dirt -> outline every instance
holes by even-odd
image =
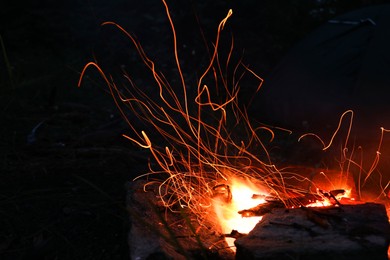
[[[7,1],[2,4],[0,17],[2,46],[0,64],[0,170],[1,174],[0,191],[0,259],[129,259],[127,239],[129,224],[125,201],[126,195],[125,183],[147,170],[147,154],[121,136],[130,130],[119,114],[101,77],[92,68],[85,76],[81,89],[77,86],[81,71],[87,62],[96,59],[107,72],[120,75],[122,69],[132,72],[137,83],[147,83],[146,76],[138,66],[137,54],[122,33],[109,26],[100,26],[103,21],[116,21],[137,37],[151,57],[170,75],[173,61],[172,39],[163,4],[159,1],[71,1],[61,2],[45,0],[38,3],[27,3],[20,7],[13,2]],[[356,1],[355,6],[340,1],[316,16],[309,15],[308,11],[321,7],[308,1],[301,5],[291,1],[287,4],[276,1],[248,1],[244,4],[238,4],[231,1],[176,1],[169,1],[179,37],[183,66],[189,79],[196,79],[199,67],[208,57],[204,42],[208,44],[214,40],[216,27],[229,8],[233,8],[234,14],[226,30],[228,37],[233,34],[238,55],[243,55],[243,61],[262,76],[267,74],[294,43],[327,17],[372,1]],[[248,87],[243,96],[244,101],[254,88]],[[336,13],[328,12],[332,7]]]

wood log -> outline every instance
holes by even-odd
[[[315,208],[300,208],[290,209],[276,208],[267,214],[263,218],[248,235],[237,239],[235,243],[237,248],[236,259],[261,259],[265,260],[298,259],[350,260],[363,259],[388,259],[387,254],[390,235],[390,225],[384,205],[375,203],[364,203],[366,204],[349,205]]]

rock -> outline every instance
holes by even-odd
[[[335,259],[339,260],[354,259],[388,259],[387,252],[389,246],[390,230],[389,222],[384,205],[375,203],[344,205],[338,207],[280,209],[275,209],[264,217],[248,235],[234,241],[237,248],[236,259],[259,259],[270,260],[293,259],[322,259],[330,260]]]

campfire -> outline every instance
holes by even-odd
[[[304,230],[309,238],[326,236],[322,229],[329,233],[333,226],[335,230],[345,227],[345,222],[337,220],[352,216],[361,209],[356,205],[365,205],[361,198],[361,187],[373,173],[378,162],[381,148],[380,142],[375,160],[369,170],[360,172],[357,184],[349,170],[351,165],[359,165],[348,151],[348,133],[341,149],[342,166],[339,170],[316,167],[280,167],[275,164],[269,149],[277,136],[277,132],[288,130],[261,124],[252,123],[246,111],[238,101],[241,78],[250,77],[258,81],[257,92],[261,90],[263,79],[240,60],[235,66],[231,64],[234,41],[226,58],[219,54],[220,38],[225,25],[232,14],[231,9],[218,25],[215,40],[212,45],[210,59],[194,86],[187,83],[182,68],[174,24],[167,5],[163,0],[173,37],[173,55],[179,80],[172,86],[154,61],[150,59],[136,38],[115,22],[105,22],[103,26],[113,26],[126,35],[142,59],[154,82],[154,89],[138,86],[129,71],[124,73],[125,84],[117,84],[113,76],[107,75],[97,62],[89,62],[82,71],[79,87],[88,68],[93,67],[98,70],[105,82],[120,112],[131,130],[123,136],[142,149],[150,150],[149,172],[141,175],[133,181],[142,185],[132,187],[131,205],[139,204],[142,210],[131,210],[131,216],[138,221],[138,225],[133,223],[134,229],[143,230],[143,226],[149,226],[150,230],[163,228],[165,232],[157,231],[159,238],[174,239],[175,253],[167,249],[168,254],[185,253],[176,238],[186,236],[196,240],[204,255],[204,250],[230,250],[234,254],[237,245],[237,253],[244,257],[250,255],[241,239],[258,232],[256,228],[265,229],[264,223],[282,230]],[[341,126],[349,115],[351,128],[353,111],[346,111],[340,118],[340,123],[330,141],[326,142],[316,135],[308,132],[296,141],[311,138],[322,144],[324,152],[330,147]],[[379,238],[370,244],[388,246],[388,221],[386,216],[385,225],[382,218],[371,220],[378,222],[381,229],[378,236],[376,225],[368,233]],[[209,241],[202,241],[201,229],[207,229],[215,237]],[[174,234],[173,219],[181,223],[182,235]],[[370,205],[369,209],[383,217],[382,208]],[[280,220],[270,217],[276,212],[287,217]],[[146,211],[151,221],[141,220]],[[184,235],[183,226],[187,226],[188,234]],[[139,120],[144,128],[134,122],[135,118]],[[388,130],[382,128],[381,139]],[[288,216],[295,221],[289,223]],[[129,120],[129,110],[133,116]],[[385,192],[386,184],[380,194]],[[145,205],[149,209],[143,212]]]

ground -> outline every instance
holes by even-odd
[[[83,67],[87,62],[95,59],[110,72],[117,73],[123,68],[134,73],[138,82],[145,82],[144,75],[136,70],[136,53],[122,34],[112,28],[100,27],[103,21],[114,20],[136,35],[152,58],[158,60],[161,67],[169,71],[172,61],[170,28],[161,1],[116,1],[108,3],[104,1],[69,1],[61,3],[47,0],[18,6],[14,2],[6,1],[1,8],[0,102],[1,106],[0,117],[0,170],[1,174],[0,191],[0,259],[128,259],[129,253],[127,242],[129,224],[125,201],[126,195],[125,183],[146,171],[148,154],[142,151],[120,135],[128,131],[99,75],[92,70],[87,74],[80,89],[76,86]],[[263,77],[267,75],[293,44],[326,18],[341,12],[378,1],[356,1],[355,6],[344,1],[323,1],[324,9],[318,3],[290,1],[248,1],[244,4],[238,4],[231,1],[168,1],[177,27],[184,66],[188,77],[196,77],[197,69],[192,69],[207,57],[200,31],[201,27],[207,42],[213,41],[217,24],[226,15],[228,8],[233,8],[234,14],[227,30],[233,34],[237,52],[243,55],[243,61]]]

